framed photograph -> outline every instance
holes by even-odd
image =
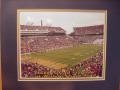
[[[107,11],[105,10],[92,10],[70,9],[18,9],[17,12],[17,62],[18,80],[21,81],[86,81],[105,80],[106,70],[106,51],[107,29]]]
[[[23,0],[2,0],[1,4],[0,17],[0,26],[1,54],[1,76],[2,90],[119,90],[120,85],[120,64],[119,66],[120,58],[120,44],[119,40],[120,36],[120,27],[119,23],[120,12],[119,8],[120,8],[119,2],[115,0],[105,1],[107,0]]]

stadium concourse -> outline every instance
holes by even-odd
[[[101,77],[102,75],[102,69],[103,57],[103,53],[102,49],[97,50],[97,52],[96,54],[91,56],[83,61],[81,61],[71,66],[62,67],[58,69],[50,67],[48,67],[43,64],[41,64],[37,62],[30,62],[33,61],[35,60],[26,60],[31,58],[23,58],[22,55],[26,56],[27,57],[27,54],[39,52],[40,53],[44,53],[56,50],[68,48],[77,47],[81,45],[88,44],[97,44],[102,45],[103,41],[103,30],[104,26],[102,25],[91,26],[85,27],[76,27],[72,28],[75,30],[70,34],[68,35],[63,28],[59,27],[41,26],[34,26],[20,25],[21,45],[21,67],[22,77],[29,78],[29,77],[34,78],[38,77],[39,78],[43,77],[46,78],[57,78],[61,77],[65,78],[70,77]]]

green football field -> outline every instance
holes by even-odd
[[[84,60],[90,57],[91,56],[95,55],[99,49],[102,49],[102,45],[94,45],[88,44],[90,45],[86,44],[82,44],[82,45],[75,47],[68,48],[62,49],[51,51],[44,53],[40,53],[38,52],[25,55],[25,54],[21,56],[24,61],[27,60],[29,60],[31,62],[37,63],[36,62],[45,66],[53,68],[62,68],[64,67],[73,65],[79,63],[79,62]]]

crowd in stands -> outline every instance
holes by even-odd
[[[33,36],[29,37],[21,37],[21,53],[37,52],[45,52],[50,50],[54,50],[64,48],[72,47],[78,44],[78,42],[76,40],[69,36],[64,36],[66,35],[62,36],[41,36],[31,37]]]
[[[34,52],[42,52],[40,53],[47,52],[53,50],[65,48],[73,47],[77,46],[82,43],[87,43],[91,44],[92,43],[96,40],[100,40],[103,39],[103,32],[104,26],[102,25],[91,26],[85,27],[74,27],[74,32],[69,35],[66,34],[65,30],[60,27],[56,27],[40,26],[33,26],[21,25],[21,41],[20,39],[21,47],[21,52],[22,54]],[[100,51],[98,51],[96,55],[90,57],[74,65],[58,69],[48,67],[40,64],[36,62],[37,63],[29,62],[32,60],[27,60],[23,62],[23,60],[21,60],[21,76],[24,78],[60,78],[82,77],[100,77],[102,76],[103,60],[103,53],[100,49]],[[47,35],[41,36],[34,35],[36,33],[34,32],[48,33]],[[30,34],[31,31],[31,36],[24,36],[27,34],[25,33]],[[33,34],[34,36],[32,36],[32,32]]]
[[[74,28],[74,32],[71,34],[78,35],[90,35],[97,34],[97,35],[99,34],[103,34],[104,26],[105,25],[94,25],[96,26],[92,26],[78,27],[74,27],[73,30]]]
[[[54,32],[55,33],[65,33],[65,30],[63,28],[59,27],[55,27],[51,26],[53,27],[49,26],[41,26],[27,25],[20,25],[20,28],[21,32],[25,32],[23,31],[27,32],[25,31],[30,32],[34,32],[38,31],[41,32],[46,31],[46,33]]]
[[[72,66],[68,66],[64,68],[58,69],[51,68],[46,66],[41,65],[37,63],[26,62],[22,62],[21,67],[21,69],[22,73],[21,73],[23,78],[60,78],[60,77],[64,78],[79,77],[77,78],[82,77],[100,77],[102,76],[103,60],[103,53],[102,51],[98,51],[96,55],[92,56],[89,58],[83,61],[82,61],[79,63]]]
[[[93,26],[89,26],[81,27],[76,27],[72,28],[75,30],[70,34],[73,38],[74,36],[74,40],[75,39],[82,43],[91,43],[92,44],[95,40],[99,39],[103,39],[104,25],[97,25]]]
[[[89,35],[84,35],[86,36],[74,36],[74,39],[79,40],[77,41],[81,43],[85,43],[94,44],[92,43],[96,40],[103,39],[103,36],[101,35],[91,35],[93,36]]]

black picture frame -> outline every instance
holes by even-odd
[[[94,0],[84,0],[86,1],[80,0],[63,0],[59,1],[51,0],[25,0],[2,0],[2,13],[1,18],[2,16],[2,22],[1,27],[2,25],[1,32],[1,50],[2,70],[2,86],[3,90],[27,90],[25,89],[34,90],[60,90],[107,90],[118,90],[119,86],[120,75],[119,64],[119,50],[120,42],[118,42],[120,36],[119,33],[120,33],[119,28],[120,30],[119,24],[120,22],[119,17],[120,13],[118,8],[120,7],[118,1],[110,1],[100,0],[102,1]],[[85,9],[99,10],[103,9],[108,11],[107,16],[107,42],[106,69],[106,80],[102,81],[98,81],[72,82],[73,81],[59,82],[56,81],[52,82],[39,82],[41,81],[35,82],[21,82],[17,81],[17,34],[17,9],[39,9],[37,8],[42,9]]]

